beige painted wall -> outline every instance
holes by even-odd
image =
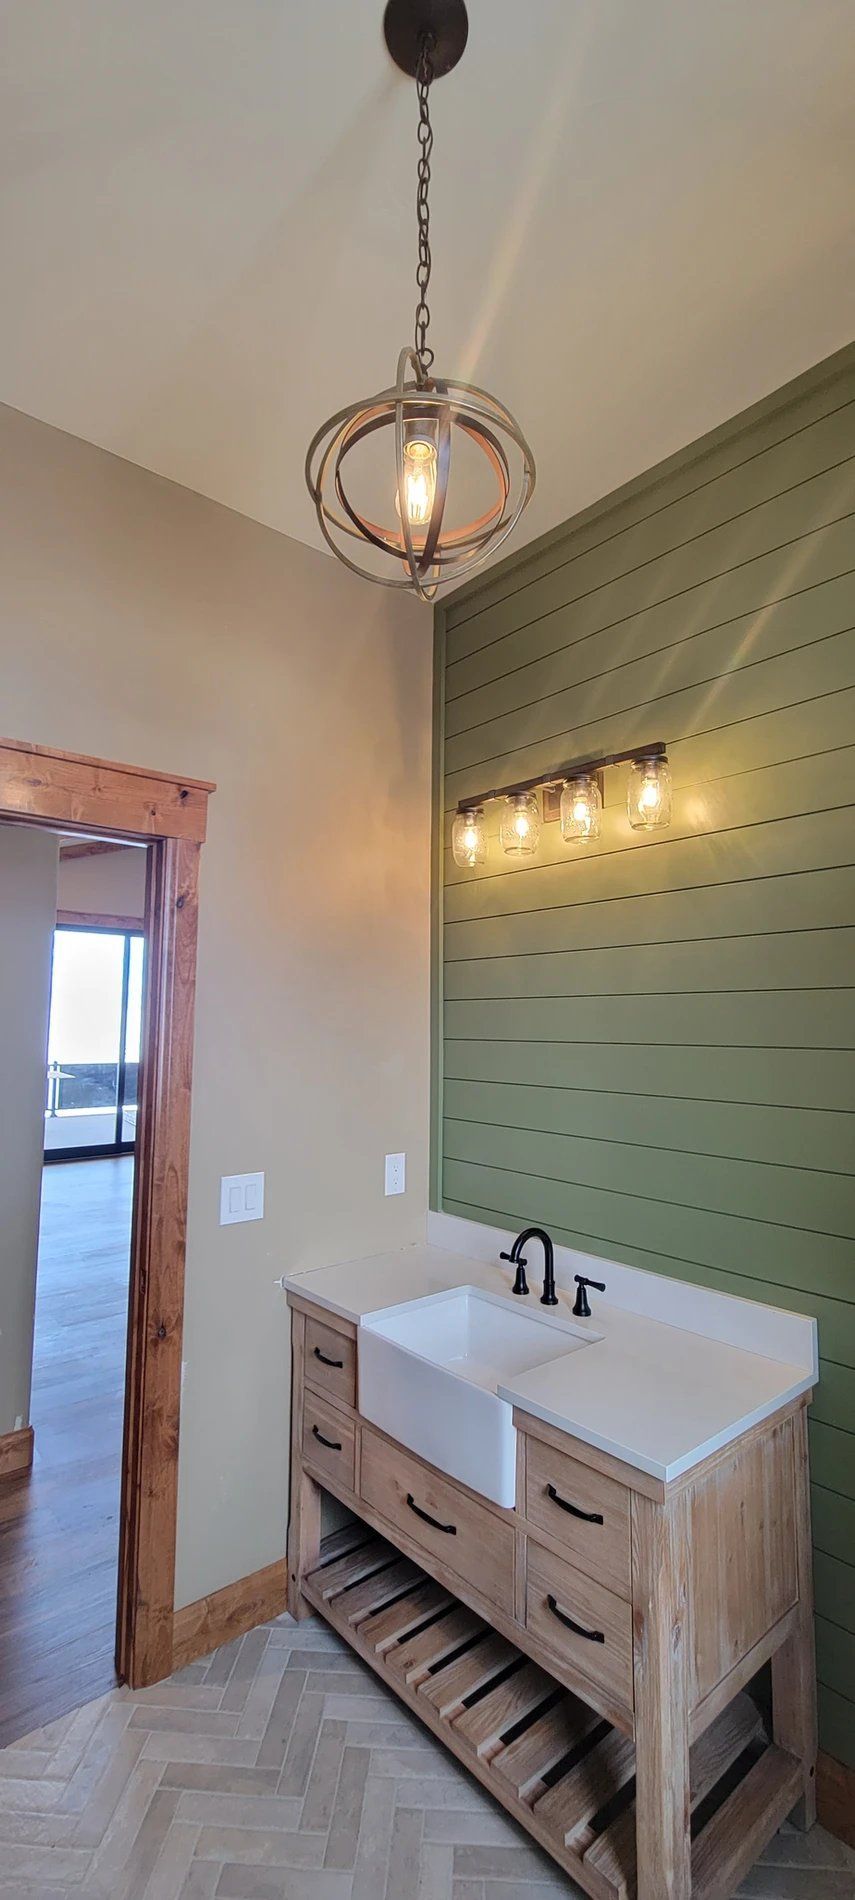
[[[45,1072],[52,951],[57,889],[57,841],[51,836],[9,824],[0,826],[0,1157],[0,1436],[29,1421],[35,1293],[44,1128]]]
[[[57,909],[71,911],[142,918],[144,914],[146,873],[146,852],[144,848],[129,847],[88,857],[64,858],[60,855],[57,900]]]
[[[281,1556],[286,1527],[289,1331],[284,1297],[273,1281],[285,1271],[413,1241],[422,1235],[427,1200],[430,614],[350,575],[329,558],[14,411],[0,409],[3,725],[9,735],[218,781],[202,863],[180,1479],[177,1602],[183,1604]],[[263,1223],[218,1227],[219,1175],[253,1168],[266,1172],[266,1216]],[[400,1148],[408,1154],[407,1194],[383,1198],[383,1154]]]

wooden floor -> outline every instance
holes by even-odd
[[[0,1481],[0,1747],[113,1687],[119,1502],[133,1157],[49,1166],[44,1172],[38,1280],[32,1409],[36,1455],[31,1475]]]

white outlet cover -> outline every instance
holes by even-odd
[[[385,1160],[385,1196],[402,1194],[405,1192],[406,1174],[406,1157],[404,1153],[386,1155]]]
[[[235,1224],[240,1222],[262,1220],[264,1215],[264,1172],[221,1177],[220,1212],[220,1225]]]

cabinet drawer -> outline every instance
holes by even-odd
[[[514,1586],[514,1535],[512,1526],[462,1492],[454,1481],[437,1474],[397,1446],[393,1447],[367,1427],[362,1428],[361,1493],[365,1501],[424,1550],[504,1611],[513,1616]]]
[[[557,1658],[567,1661],[629,1711],[633,1705],[632,1652],[632,1615],[630,1605],[616,1594],[528,1539],[527,1555],[526,1628],[532,1637],[552,1651]]]
[[[318,1390],[327,1392],[351,1406],[355,1405],[356,1385],[356,1341],[315,1319],[307,1318],[305,1340],[305,1381]]]
[[[630,1492],[612,1478],[601,1475],[580,1461],[528,1436],[526,1442],[526,1482],[525,1513],[529,1524],[542,1530],[566,1549],[574,1565],[629,1600],[631,1596],[631,1557]]]
[[[320,1396],[306,1389],[304,1396],[302,1451],[304,1461],[323,1474],[327,1474],[352,1491],[354,1487],[356,1423],[329,1404]]]

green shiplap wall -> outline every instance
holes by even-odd
[[[817,1316],[822,1368],[811,1426],[819,1678],[823,1746],[855,1765],[855,528],[855,345],[452,596],[437,614],[433,1206],[510,1227],[540,1218],[561,1241],[651,1269]],[[670,830],[639,838],[626,822],[624,770],[607,773],[602,840],[566,848],[555,823],[544,826],[536,860],[510,866],[497,844],[498,806],[489,807],[490,856],[478,873],[459,872],[450,855],[450,823],[458,798],[580,756],[665,739],[675,790]]]

